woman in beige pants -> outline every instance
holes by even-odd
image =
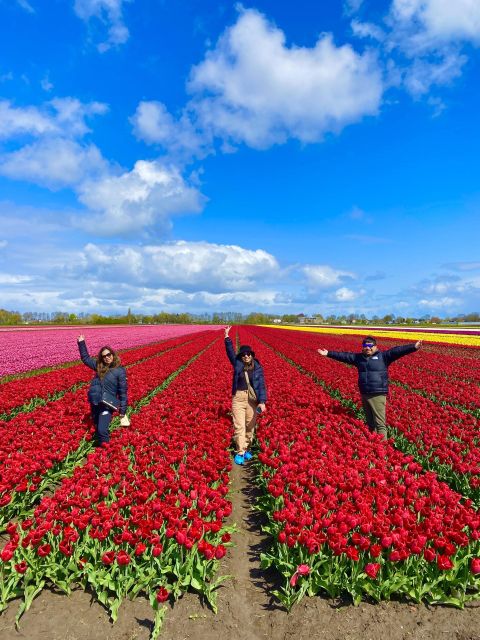
[[[247,345],[242,345],[236,354],[229,333],[231,326],[226,326],[225,331],[225,344],[227,356],[233,367],[232,400],[232,410],[234,430],[235,453],[234,463],[242,465],[253,457],[249,449],[253,439],[254,430],[256,423],[256,414],[265,411],[265,404],[267,399],[263,368],[256,358],[252,349]]]

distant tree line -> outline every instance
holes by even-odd
[[[480,313],[476,312],[443,318],[435,316],[425,315],[419,318],[399,316],[392,314],[387,314],[383,316],[373,315],[370,319],[363,314],[346,314],[339,315],[331,314],[324,316],[320,313],[307,317],[304,313],[294,314],[269,314],[261,312],[252,312],[246,315],[235,312],[221,312],[197,314],[183,313],[162,312],[151,314],[133,313],[129,308],[126,314],[104,316],[100,314],[82,312],[77,314],[59,311],[51,312],[26,312],[10,311],[0,308],[0,325],[70,325],[93,324],[98,325],[121,324],[270,324],[280,323],[287,324],[326,324],[330,325],[347,324],[362,324],[383,325],[387,324],[406,325],[421,323],[426,324],[440,324],[475,323],[480,322]]]

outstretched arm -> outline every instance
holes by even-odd
[[[421,341],[406,345],[404,345],[392,348],[384,352],[383,355],[388,365],[392,363],[402,357],[409,354],[414,352],[421,347]]]
[[[343,352],[331,351],[324,349],[317,351],[322,355],[324,355],[330,358],[347,364],[354,364],[356,359],[357,354],[350,352]]]

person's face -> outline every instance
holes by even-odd
[[[369,356],[373,354],[377,351],[377,347],[374,343],[367,341],[366,341],[362,343],[362,353],[367,356]]]
[[[241,357],[242,361],[246,364],[250,364],[252,360],[252,356],[251,352],[246,352],[248,353],[243,353]]]
[[[111,363],[113,359],[113,355],[110,351],[106,350],[103,350],[101,354],[102,359],[105,363],[109,364]]]

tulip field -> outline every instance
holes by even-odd
[[[231,366],[226,357],[221,327],[158,327],[90,328],[83,330],[92,355],[105,342],[118,349],[128,374],[130,427],[120,427],[118,417],[112,421],[110,443],[95,449],[86,393],[93,373],[78,361],[75,340],[80,330],[1,331],[0,351],[10,355],[3,359],[0,388],[0,611],[14,610],[21,626],[35,598],[50,588],[67,596],[80,587],[105,608],[114,622],[124,600],[146,595],[153,609],[150,638],[159,637],[167,610],[187,592],[196,593],[213,612],[222,608],[220,595],[233,576],[225,575],[243,525],[232,520],[232,507],[240,497],[230,489],[236,473],[256,488],[250,509],[260,515],[264,542],[258,561],[259,571],[275,573],[276,583],[268,597],[289,612],[305,595],[347,600],[354,604],[395,600],[407,603],[444,604],[461,609],[472,600],[480,600],[480,344],[442,343],[435,333],[417,351],[390,366],[390,391],[387,405],[388,441],[369,431],[365,424],[354,368],[318,355],[317,348],[358,352],[359,336],[255,326],[234,327],[231,334],[235,344],[250,344],[264,369],[268,393],[267,411],[258,420],[253,460],[247,466],[232,468]],[[381,350],[419,338],[390,335],[378,339]],[[26,366],[17,353],[19,344],[28,354]]]

